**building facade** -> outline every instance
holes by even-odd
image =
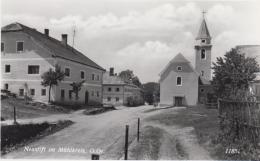
[[[211,48],[212,50],[211,38],[204,16],[196,39],[195,52],[195,68],[193,68],[189,61],[180,53],[171,60],[170,62],[160,74],[160,81],[159,79],[160,87],[160,106],[178,106],[187,105],[192,106],[198,103],[206,103],[208,100],[208,96],[213,90],[210,82],[211,78]]]
[[[26,95],[30,97],[33,100],[43,102],[47,102],[50,94],[48,93],[49,87],[44,87],[40,84],[42,80],[41,75],[51,68],[55,71],[55,65],[59,65],[65,73],[65,77],[63,81],[59,82],[58,86],[53,86],[51,90],[51,101],[59,103],[68,104],[72,103],[89,104],[102,103],[102,80],[105,70],[80,52],[68,45],[67,40],[67,34],[62,34],[60,41],[50,37],[48,29],[45,29],[43,33],[19,23],[14,23],[1,28],[1,61],[2,77],[1,81],[2,89],[6,89],[17,94],[17,96],[22,98]],[[85,82],[79,92],[79,99],[75,100],[75,95],[72,91],[71,83],[83,81],[84,79]]]
[[[115,74],[114,73],[114,68],[110,68],[109,72],[104,73],[103,78],[103,104],[114,105],[114,106],[127,105],[129,104],[129,101],[133,101],[134,102],[138,105],[140,105],[144,103],[143,92],[143,90],[135,85],[131,83],[127,83],[123,81],[120,77]]]

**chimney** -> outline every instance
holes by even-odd
[[[44,34],[47,36],[49,36],[49,29],[44,29]]]
[[[109,73],[110,76],[114,76],[114,69],[115,68],[111,67]]]
[[[67,45],[67,34],[62,34],[62,36],[61,34],[62,38],[61,42],[63,45]]]

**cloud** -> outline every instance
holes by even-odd
[[[124,70],[127,69],[135,69],[134,72],[137,75],[141,78],[141,81],[146,82],[153,80],[158,80],[159,78],[159,74],[168,63],[174,57],[180,52],[186,56],[190,61],[193,61],[194,53],[194,52],[193,48],[187,48],[186,45],[181,44],[183,43],[175,44],[170,43],[170,44],[159,41],[146,41],[148,42],[140,43],[135,43],[131,44],[120,50],[115,54],[114,58],[117,58],[117,60],[124,60],[117,63],[117,67],[118,71]]]
[[[197,34],[201,20],[201,6],[207,6],[207,12],[206,16],[207,24],[211,34],[213,47],[212,52],[213,62],[217,56],[221,56],[232,47],[239,44],[260,44],[260,38],[255,35],[260,35],[260,23],[258,23],[259,7],[249,8],[242,3],[238,5],[237,4],[222,2],[212,2],[206,3],[198,2],[194,3],[186,2],[181,3],[165,1],[147,5],[140,8],[136,4],[129,7],[125,4],[122,8],[116,3],[109,3],[109,5],[114,5],[113,9],[106,10],[99,5],[101,3],[95,2],[95,9],[88,11],[94,14],[87,13],[81,10],[77,12],[70,8],[61,9],[65,6],[70,6],[71,2],[65,0],[66,5],[54,5],[59,8],[57,15],[53,16],[47,13],[48,9],[44,8],[46,13],[41,16],[37,15],[32,12],[27,12],[16,14],[11,13],[2,15],[2,21],[3,25],[16,21],[37,29],[43,32],[43,28],[49,28],[51,36],[59,39],[61,33],[69,33],[69,42],[71,42],[73,26],[76,27],[75,47],[84,53],[103,67],[108,68],[113,65],[116,70],[132,69],[140,77],[143,82],[150,81],[157,81],[159,73],[165,66],[176,54],[180,52],[194,64],[194,51],[195,35]],[[75,10],[82,8],[78,6]],[[84,5],[82,0],[80,4]],[[144,5],[147,3],[140,3]]]

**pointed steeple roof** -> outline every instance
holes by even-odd
[[[171,61],[173,63],[191,63],[180,53],[176,55]]]
[[[203,39],[211,39],[211,37],[207,26],[206,21],[203,15],[203,19],[199,30],[198,34],[196,38],[196,40]]]

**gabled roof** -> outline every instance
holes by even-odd
[[[110,74],[111,73],[107,72],[103,74],[103,84],[111,84],[122,85],[126,84],[119,76],[115,76],[114,74],[114,76],[110,76]]]
[[[132,83],[126,83],[125,80],[124,82],[122,78],[116,75],[111,76],[109,72],[105,72],[103,75],[103,85],[125,85],[141,89],[142,88],[140,88],[134,84]]]
[[[204,18],[203,18],[200,28],[198,34],[196,38],[196,40],[203,39],[211,39],[211,38],[206,22]]]
[[[72,61],[85,65],[98,69],[105,71],[105,69],[100,66],[86,56],[69,45],[64,45],[58,40],[44,34],[40,32],[35,29],[31,28],[19,23],[13,23],[11,24],[10,24],[1,28],[1,32],[3,33],[8,32],[14,32],[21,31],[31,36],[35,40],[40,43],[45,47],[49,49],[53,55],[54,57],[58,57]]]
[[[174,63],[176,62],[177,63],[191,63],[180,53],[179,53],[170,61]]]
[[[171,64],[176,63],[191,63],[180,53],[178,53],[166,66],[160,73],[159,75],[161,76],[169,67]]]

